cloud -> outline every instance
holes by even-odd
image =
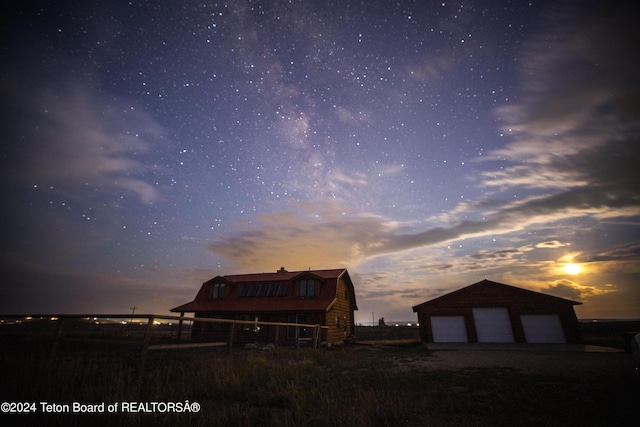
[[[146,204],[160,198],[157,188],[142,178],[149,169],[140,159],[161,137],[164,129],[147,114],[121,99],[106,101],[100,92],[93,91],[86,84],[71,81],[48,87],[37,87],[18,93],[14,91],[10,94],[17,102],[19,113],[18,119],[9,124],[13,164],[8,165],[13,178],[20,177],[24,183],[52,188],[83,188],[125,194],[133,194]]]
[[[630,261],[634,262],[640,259],[640,242],[632,242],[622,246],[598,252],[584,259],[584,262],[605,262],[609,261],[620,262],[625,262]]]
[[[568,243],[563,243],[559,241],[556,240],[553,240],[549,241],[541,242],[535,245],[536,248],[540,248],[553,249],[571,245]]]
[[[620,209],[629,208],[629,212],[640,214],[640,208],[636,199],[628,195],[617,199],[609,194],[585,188],[579,188],[562,193],[540,196],[533,196],[485,213],[483,220],[462,220],[448,227],[432,227],[420,232],[406,233],[409,225],[389,220],[374,214],[341,215],[337,213],[347,211],[348,207],[337,201],[333,203],[331,212],[312,217],[299,215],[292,212],[280,212],[259,217],[259,226],[247,227],[241,232],[225,236],[209,247],[213,252],[222,255],[243,266],[269,265],[283,263],[277,259],[290,259],[297,265],[319,262],[324,265],[360,262],[367,258],[434,245],[465,238],[500,235],[547,223],[585,217],[597,218],[620,215]],[[309,204],[310,209],[324,209],[322,204]]]
[[[397,227],[396,223],[371,214],[349,215],[342,215],[344,206],[336,201],[320,204],[298,204],[289,212],[280,212],[258,216],[258,227],[240,224],[241,231],[221,238],[209,246],[210,250],[235,262],[238,266],[270,270],[278,266],[285,265],[288,269],[325,268],[346,265],[361,258],[373,248],[381,243],[381,237]]]
[[[541,289],[541,292],[547,293],[564,298],[580,301],[588,300],[589,298],[618,291],[614,285],[606,285],[605,288],[592,286],[582,285],[567,279],[560,279],[553,281],[544,288]]]
[[[637,181],[633,169],[640,159],[640,150],[638,149],[640,94],[636,76],[640,73],[640,55],[632,43],[625,42],[625,36],[635,32],[635,25],[629,13],[613,8],[597,12],[590,18],[578,19],[570,12],[552,15],[548,33],[525,44],[522,56],[521,78],[522,94],[520,102],[496,108],[496,115],[502,123],[502,130],[512,142],[484,156],[484,160],[502,160],[513,163],[500,170],[484,171],[481,185],[508,188],[516,187],[566,190],[578,187],[592,187],[594,192],[605,192],[614,197],[633,191]],[[549,49],[546,37],[562,40]]]

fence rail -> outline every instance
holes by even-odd
[[[178,321],[176,341],[180,341],[182,337],[183,322],[196,322],[230,324],[229,338],[226,342],[231,351],[234,341],[235,325],[245,325],[283,327],[291,327],[296,328],[296,346],[299,346],[300,341],[310,341],[314,348],[318,347],[322,329],[328,329],[328,327],[316,324],[291,323],[283,322],[271,322],[252,320],[225,319],[151,314],[0,314],[0,324],[6,324],[8,320],[12,320],[21,322],[35,320],[48,320],[57,322],[57,331],[55,337],[56,342],[61,339],[64,326],[66,320],[79,319],[98,321],[104,319],[121,319],[142,325],[147,324],[144,340],[144,347],[148,349],[154,325],[160,320]],[[299,328],[310,328],[313,332],[313,337],[309,339],[299,338]],[[171,346],[151,346],[150,349],[190,347],[195,347],[194,343],[189,344],[175,344]],[[277,337],[274,344],[278,346]]]
[[[319,348],[321,332],[322,329],[328,329],[327,326],[308,324],[222,319],[150,314],[0,314],[0,326],[9,325],[13,323],[21,323],[36,320],[47,320],[56,322],[55,334],[51,354],[51,360],[57,355],[59,345],[62,340],[65,321],[79,319],[98,321],[98,319],[128,319],[132,322],[137,319],[141,325],[145,324],[143,320],[147,321],[140,355],[138,386],[139,388],[142,381],[148,350],[161,350],[227,346],[229,352],[233,350],[235,325],[253,325],[276,326],[275,346],[278,347],[278,327],[295,327],[296,333],[295,345],[299,348],[301,340],[310,341],[312,348]],[[167,344],[151,345],[151,338],[154,326],[158,320],[178,321],[178,330],[175,340],[180,341],[184,322],[224,323],[230,325],[229,337],[227,342]],[[310,340],[298,337],[300,328],[312,328],[313,336]],[[140,344],[135,341],[128,344]]]

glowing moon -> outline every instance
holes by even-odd
[[[574,275],[579,273],[581,270],[580,264],[570,263],[568,264],[567,264],[563,267],[566,273]]]

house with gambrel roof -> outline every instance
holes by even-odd
[[[354,285],[346,269],[314,270],[290,272],[283,268],[273,273],[264,273],[216,276],[203,284],[193,301],[171,309],[172,312],[178,312],[183,316],[186,312],[194,313],[195,317],[241,320],[255,322],[255,325],[247,323],[233,329],[233,343],[262,342],[277,342],[281,346],[311,337],[312,331],[305,328],[289,327],[285,328],[261,324],[257,322],[274,322],[318,325],[323,326],[321,340],[330,343],[342,342],[355,334],[354,312],[357,308]],[[226,323],[199,322],[195,320],[192,331],[192,339],[199,341],[229,341],[230,325]]]

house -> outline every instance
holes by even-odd
[[[488,342],[542,343],[581,343],[582,339],[579,324],[573,306],[582,303],[487,280],[483,280],[479,282],[412,307],[414,312],[418,314],[421,340],[425,342]]]
[[[312,337],[313,330],[300,327],[287,327],[257,324],[257,322],[271,322],[292,323],[324,326],[320,340],[330,343],[343,342],[346,338],[354,335],[355,329],[354,312],[357,308],[353,283],[346,269],[316,270],[290,272],[282,268],[274,273],[265,273],[218,276],[204,282],[193,301],[170,310],[179,313],[183,316],[185,312],[194,312],[196,317],[242,320],[256,322],[255,324],[240,324],[233,328],[233,343],[266,342],[281,345],[303,341]],[[229,323],[195,322],[192,331],[192,339],[200,341],[229,341],[231,332]]]

